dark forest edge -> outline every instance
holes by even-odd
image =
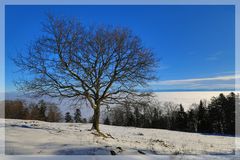
[[[222,93],[217,97],[212,97],[209,103],[203,100],[201,100],[199,104],[193,104],[191,108],[187,111],[185,111],[183,106],[175,104],[171,102],[167,102],[162,104],[156,103],[150,104],[152,103],[141,102],[133,104],[129,103],[124,106],[126,107],[117,107],[113,109],[113,113],[105,119],[105,124],[109,124],[122,126],[130,126],[146,128],[152,128],[173,130],[180,131],[194,132],[210,134],[233,135],[235,134],[235,105],[237,101],[239,104],[239,96],[232,92],[226,96]]]
[[[136,102],[126,101],[122,104],[112,108],[109,112],[105,113],[103,123],[107,125],[124,126],[146,128],[165,129],[179,131],[191,132],[208,134],[229,135],[235,135],[235,103],[239,104],[240,100],[239,96],[232,92],[226,96],[222,93],[216,97],[212,97],[209,103],[203,100],[201,100],[199,104],[193,104],[189,110],[185,111],[183,106],[169,102],[162,103],[155,100],[141,100]],[[86,118],[82,118],[80,109],[76,109],[73,117],[68,111],[64,117],[56,104],[47,102],[41,100],[37,103],[30,103],[28,104],[21,100],[5,100],[5,118],[15,119],[36,120],[51,122],[64,122],[62,121],[73,123],[81,123],[92,122],[91,117],[88,122]]]

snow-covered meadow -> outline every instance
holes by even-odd
[[[114,138],[105,138],[94,135],[94,132],[90,131],[91,124],[61,123],[51,123],[32,120],[26,120],[0,119],[0,134],[5,133],[5,140],[3,134],[0,138],[0,151],[3,150],[3,142],[5,142],[5,154],[10,155],[37,155],[41,156],[48,155],[76,155],[120,155],[124,156],[129,155],[134,155],[133,159],[140,159],[134,156],[141,156],[142,159],[158,159],[160,155],[165,159],[172,159],[171,156],[176,155],[180,156],[189,155],[183,159],[222,159],[235,158],[234,153],[239,153],[237,148],[240,148],[240,138],[228,136],[206,135],[198,133],[192,133],[173,131],[158,129],[147,129],[131,127],[123,127],[100,125],[100,129],[105,133],[110,135]],[[202,99],[210,100],[213,96],[217,96],[221,93],[227,95],[231,92],[159,92],[155,93],[158,100],[162,102],[171,101],[177,104],[183,104],[186,110],[190,107],[192,103],[198,103]],[[17,158],[13,156],[11,159],[22,159],[26,160],[28,157],[17,156]],[[85,111],[85,115],[90,115],[89,108],[84,106]],[[149,158],[142,158],[145,154]],[[110,156],[101,158],[105,160]],[[70,156],[67,159],[75,158]],[[1,157],[5,160],[9,158]],[[57,159],[61,159],[61,157],[57,157]],[[129,160],[131,157],[127,157]]]
[[[179,155],[183,154],[198,155],[202,154],[215,155],[233,155],[235,152],[235,137],[211,135],[207,135],[196,133],[190,133],[156,129],[147,129],[131,127],[124,127],[100,125],[101,130],[113,138],[105,138],[97,136],[93,132],[89,130],[91,128],[91,124],[61,123],[53,123],[29,120],[13,120],[7,119],[5,123],[5,153],[9,155],[158,155],[162,154]],[[4,127],[2,123],[0,128]]]

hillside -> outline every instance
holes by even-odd
[[[166,154],[206,154],[223,155],[234,154],[235,150],[235,137],[223,136],[206,135],[195,133],[190,133],[156,129],[146,129],[130,127],[124,127],[101,125],[100,126],[103,132],[112,136],[114,138],[104,138],[94,135],[94,132],[90,131],[91,124],[61,123],[52,123],[28,120],[12,120],[8,119],[5,123],[6,127],[5,129],[6,137],[6,154],[16,155],[17,154],[52,155],[115,155],[113,154],[122,155],[136,155],[147,154],[151,155]],[[1,128],[4,126],[2,123]]]

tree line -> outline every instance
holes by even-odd
[[[222,93],[218,96],[211,99],[209,103],[203,100],[200,101],[199,104],[193,104],[189,110],[185,111],[183,106],[175,104],[171,102],[167,102],[163,103],[151,101],[144,101],[132,102],[128,101],[112,109],[106,117],[103,124],[108,124],[120,126],[130,126],[146,128],[153,128],[173,130],[179,131],[198,132],[203,133],[226,134],[235,134],[235,101],[239,102],[239,96],[232,92],[226,96]]]
[[[106,115],[103,123],[109,125],[126,126],[130,126],[144,128],[152,128],[174,130],[192,132],[224,134],[235,134],[235,103],[240,101],[239,95],[232,92],[228,95],[220,94],[216,97],[213,97],[208,104],[207,101],[202,100],[197,104],[193,104],[189,110],[185,111],[182,104],[179,105],[172,102],[165,102],[163,103],[153,99],[149,100],[131,101],[126,101],[122,104],[112,108]],[[73,117],[70,112],[66,112],[65,116],[62,115],[57,105],[53,103],[45,102],[43,99],[36,103],[31,103],[27,104],[23,101],[19,100],[5,100],[5,118],[17,119],[36,120],[51,122],[60,122],[64,121],[68,123],[85,123],[87,122],[86,118],[82,118],[80,109],[76,109]],[[92,123],[93,118],[90,118],[88,122]]]
[[[87,119],[86,118],[82,118],[81,114],[81,110],[80,109],[76,109],[73,117],[70,112],[66,112],[64,119],[66,123],[71,123],[75,122],[76,123],[87,123]]]
[[[24,101],[20,100],[6,100],[5,103],[5,118],[14,119],[36,120],[38,120],[50,122],[60,122],[62,118],[62,115],[60,110],[56,104],[52,103],[46,102],[43,100],[38,101],[37,103],[33,102],[26,104]]]
[[[28,104],[21,100],[6,100],[5,103],[5,118],[12,119],[36,120],[51,122],[60,122],[64,121],[68,123],[85,123],[87,122],[86,118],[82,118],[80,109],[76,109],[74,115],[74,117],[71,116],[70,112],[66,112],[65,116],[63,116],[60,110],[56,104],[47,102],[43,100],[41,100],[36,103],[32,102]]]

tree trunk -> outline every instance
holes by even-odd
[[[99,126],[100,112],[100,107],[98,104],[94,110],[93,120],[92,129],[97,130],[95,131],[100,132]]]

